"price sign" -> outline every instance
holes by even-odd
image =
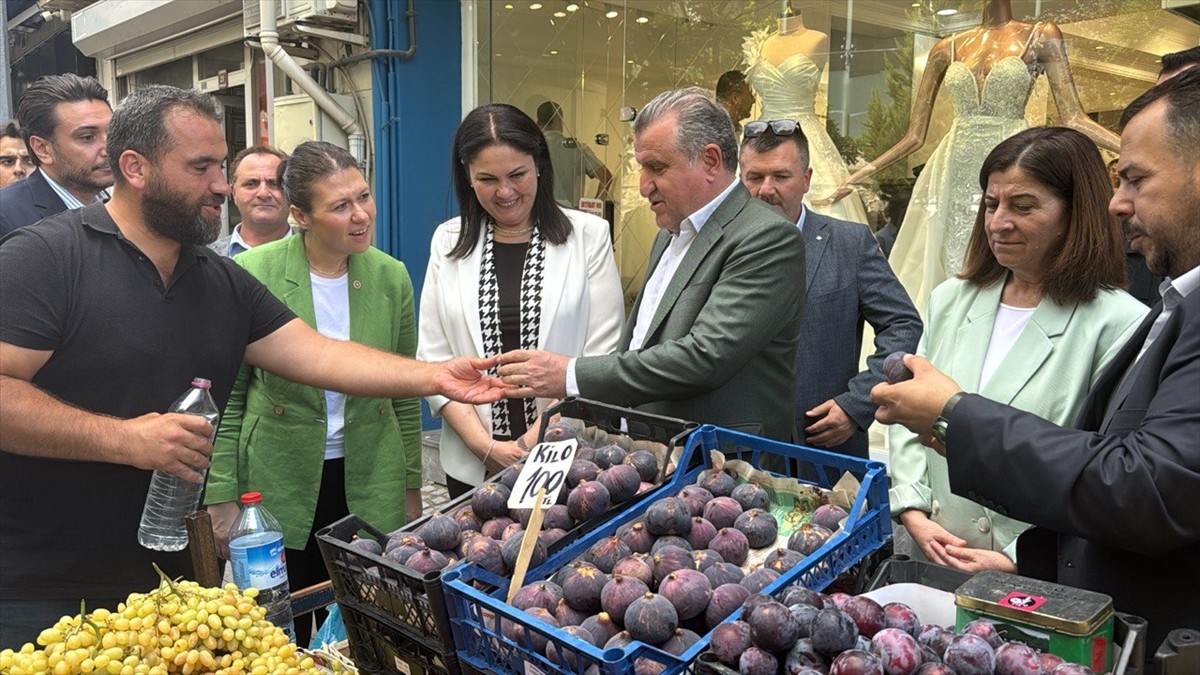
[[[555,504],[559,493],[565,483],[567,474],[573,461],[578,445],[577,438],[562,441],[539,443],[530,450],[515,483],[508,501],[509,508],[517,509],[534,508],[539,490],[546,490],[541,507],[546,508]]]

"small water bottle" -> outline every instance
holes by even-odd
[[[262,505],[261,492],[251,492],[241,495],[242,511],[230,528],[229,545],[234,582],[242,590],[253,586],[259,590],[256,602],[266,609],[265,619],[286,632],[290,639],[295,640],[282,528],[279,523]]]
[[[188,539],[185,518],[198,509],[204,482],[192,483],[165,471],[157,470],[153,473],[138,532],[138,541],[144,548],[163,551],[180,551],[187,547]],[[212,424],[214,439],[219,420],[219,411],[210,393],[211,381],[201,378],[194,378],[191,387],[171,405],[168,412],[202,416]],[[207,470],[196,469],[204,478]]]

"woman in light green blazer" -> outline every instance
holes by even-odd
[[[294,591],[329,578],[313,534],[352,511],[386,532],[421,514],[420,400],[347,396],[296,384],[261,370],[243,367],[222,417],[209,471],[205,500],[214,516],[214,530],[223,546],[240,496],[245,491],[262,491],[265,505],[283,526],[289,582]],[[351,155],[329,143],[305,142],[280,167],[281,183],[302,234],[248,250],[235,258],[302,319],[326,336],[413,356],[417,345],[412,284],[404,265],[372,246],[376,206]],[[297,625],[298,644],[307,644],[305,627]]]
[[[1093,142],[1076,131],[1059,127],[1034,127],[999,144],[986,159],[979,178],[984,194],[962,273],[934,289],[919,352],[969,390],[1064,425],[1072,422],[1095,380],[1136,329],[1148,308],[1122,290],[1126,283],[1125,260],[1117,221],[1105,211],[1111,192],[1102,158]],[[891,510],[915,541],[914,557],[970,571],[993,569],[1016,572],[1016,537],[1029,526],[951,492],[945,459],[897,424],[890,429]]]

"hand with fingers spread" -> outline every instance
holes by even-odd
[[[561,398],[566,396],[566,372],[570,357],[543,351],[529,350],[517,350],[499,355],[501,365],[498,373],[505,384],[514,387],[508,393],[508,397],[528,397]]]
[[[927,514],[919,510],[911,509],[901,513],[900,520],[928,560],[943,565],[950,565],[951,557],[947,552],[947,546],[965,547],[967,543],[964,539],[957,537],[929,518]]]
[[[850,417],[846,413],[835,400],[831,399],[804,413],[815,420],[812,424],[805,428],[806,443],[814,447],[825,448],[831,448],[843,444],[858,428],[857,423]]]
[[[199,416],[173,413],[150,413],[136,418],[123,421],[122,426],[129,436],[124,450],[128,455],[128,464],[143,469],[165,471],[197,484],[205,480],[200,472],[208,468],[212,449],[213,427],[207,420]]]
[[[498,378],[486,375],[486,371],[498,364],[497,357],[484,359],[464,357],[458,357],[446,362],[440,372],[436,374],[434,382],[438,392],[450,399],[471,404],[491,403],[511,395],[509,386]]]

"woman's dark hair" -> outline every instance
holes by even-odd
[[[1000,142],[985,159],[980,174],[980,187],[986,192],[990,175],[1018,167],[1064,204],[1066,224],[1060,246],[1051,256],[1042,284],[1043,293],[1061,305],[1092,301],[1101,288],[1124,288],[1127,284],[1126,264],[1119,223],[1107,210],[1112,191],[1105,164],[1095,143],[1078,131],[1063,127],[1033,127]],[[989,245],[989,235],[984,224],[986,204],[982,199],[968,245],[964,267],[959,277],[980,286],[986,286],[1004,279],[1009,272],[996,259]]]
[[[469,166],[482,150],[495,145],[505,145],[533,157],[538,177],[531,217],[535,227],[550,244],[559,245],[565,243],[571,232],[571,223],[554,199],[553,170],[547,142],[541,130],[530,117],[515,107],[505,104],[488,104],[472,110],[460,124],[454,136],[451,161],[453,182],[460,210],[461,227],[458,238],[449,256],[454,259],[462,259],[469,255],[479,240],[484,222],[490,217],[475,195],[469,174]]]
[[[307,214],[312,210],[312,196],[314,183],[326,177],[345,170],[358,167],[357,163],[348,151],[331,143],[320,141],[306,141],[296,146],[291,155],[282,161],[277,168],[277,179],[288,202]]]

